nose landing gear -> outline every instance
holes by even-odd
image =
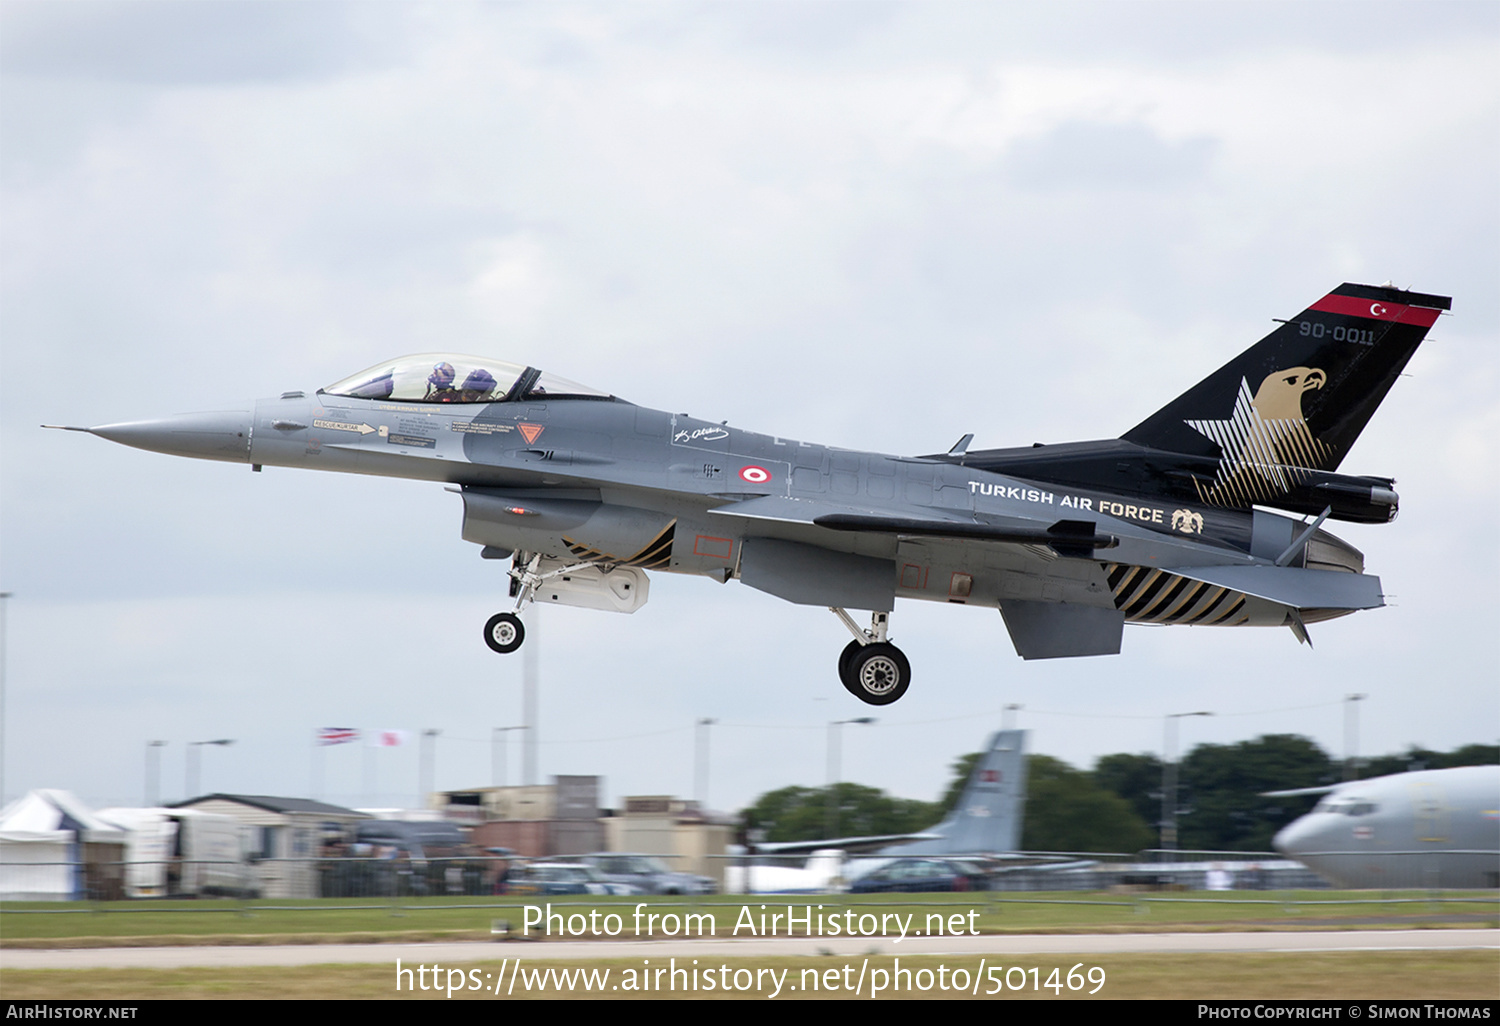
[[[539,574],[540,554],[518,553],[513,560],[509,575],[509,595],[516,599],[514,611],[497,613],[488,619],[484,627],[484,639],[489,648],[498,654],[509,654],[519,649],[525,640],[524,624],[518,615],[528,602],[532,601],[537,588],[543,581],[556,573]]]
[[[507,654],[515,651],[522,645],[525,635],[524,624],[515,613],[503,612],[494,615],[486,623],[484,629],[484,637],[487,645],[496,653]]]

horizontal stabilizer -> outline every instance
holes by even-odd
[[[1335,571],[1269,566],[1197,566],[1185,568],[1173,568],[1167,572],[1300,609],[1332,609],[1351,610],[1377,608],[1384,605],[1380,581],[1377,576]]]

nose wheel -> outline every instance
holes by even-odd
[[[504,612],[493,615],[486,623],[484,629],[484,638],[487,645],[494,651],[501,654],[508,654],[515,651],[522,645],[525,635],[524,625],[519,617],[513,613]]]
[[[908,689],[911,678],[910,664],[900,649],[886,640],[888,614],[881,612],[872,613],[872,627],[867,631],[859,629],[844,610],[833,607],[833,611],[856,637],[840,654],[838,668],[840,681],[848,692],[869,705],[888,705],[898,700]]]

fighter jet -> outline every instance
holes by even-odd
[[[1274,847],[1343,887],[1415,887],[1500,888],[1500,766],[1491,765],[1411,772],[1323,787],[1272,792],[1267,796],[1326,795],[1311,812],[1283,828],[1273,840]]]
[[[797,604],[829,608],[854,637],[837,659],[845,689],[872,706],[893,703],[908,690],[909,660],[890,640],[890,616],[899,598],[998,608],[1018,654],[1026,660],[1119,653],[1124,623],[1285,626],[1306,643],[1307,624],[1383,605],[1382,589],[1357,550],[1321,528],[1328,519],[1380,524],[1394,519],[1399,501],[1391,479],[1336,473],[1359,433],[1450,299],[1390,287],[1342,284],[1118,439],[970,452],[970,433],[945,453],[907,456],[839,449],[643,407],[534,367],[474,356],[430,352],[386,361],[314,392],[294,391],[227,409],[75,430],[156,452],[264,466],[298,467],[443,482],[463,497],[462,535],[487,559],[506,560],[513,608],[492,615],[482,633],[492,650],[509,654],[524,643],[521,609],[534,600],[630,613],[647,602],[650,570],[739,582]],[[849,610],[869,611],[869,627],[860,626]]]

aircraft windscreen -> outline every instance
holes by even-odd
[[[610,398],[608,394],[548,373],[508,362],[459,354],[430,353],[408,356],[374,366],[333,384],[322,390],[328,394],[352,398],[435,403],[479,403],[498,402],[508,397],[534,401],[546,398]],[[519,394],[511,395],[519,387]]]
[[[437,353],[408,356],[380,364],[335,383],[324,390],[328,394],[355,398],[418,402],[492,402],[503,398],[526,368],[522,366],[481,357]]]
[[[1378,805],[1364,798],[1330,795],[1319,802],[1314,811],[1332,814],[1352,816],[1361,816],[1373,814],[1378,811]]]

